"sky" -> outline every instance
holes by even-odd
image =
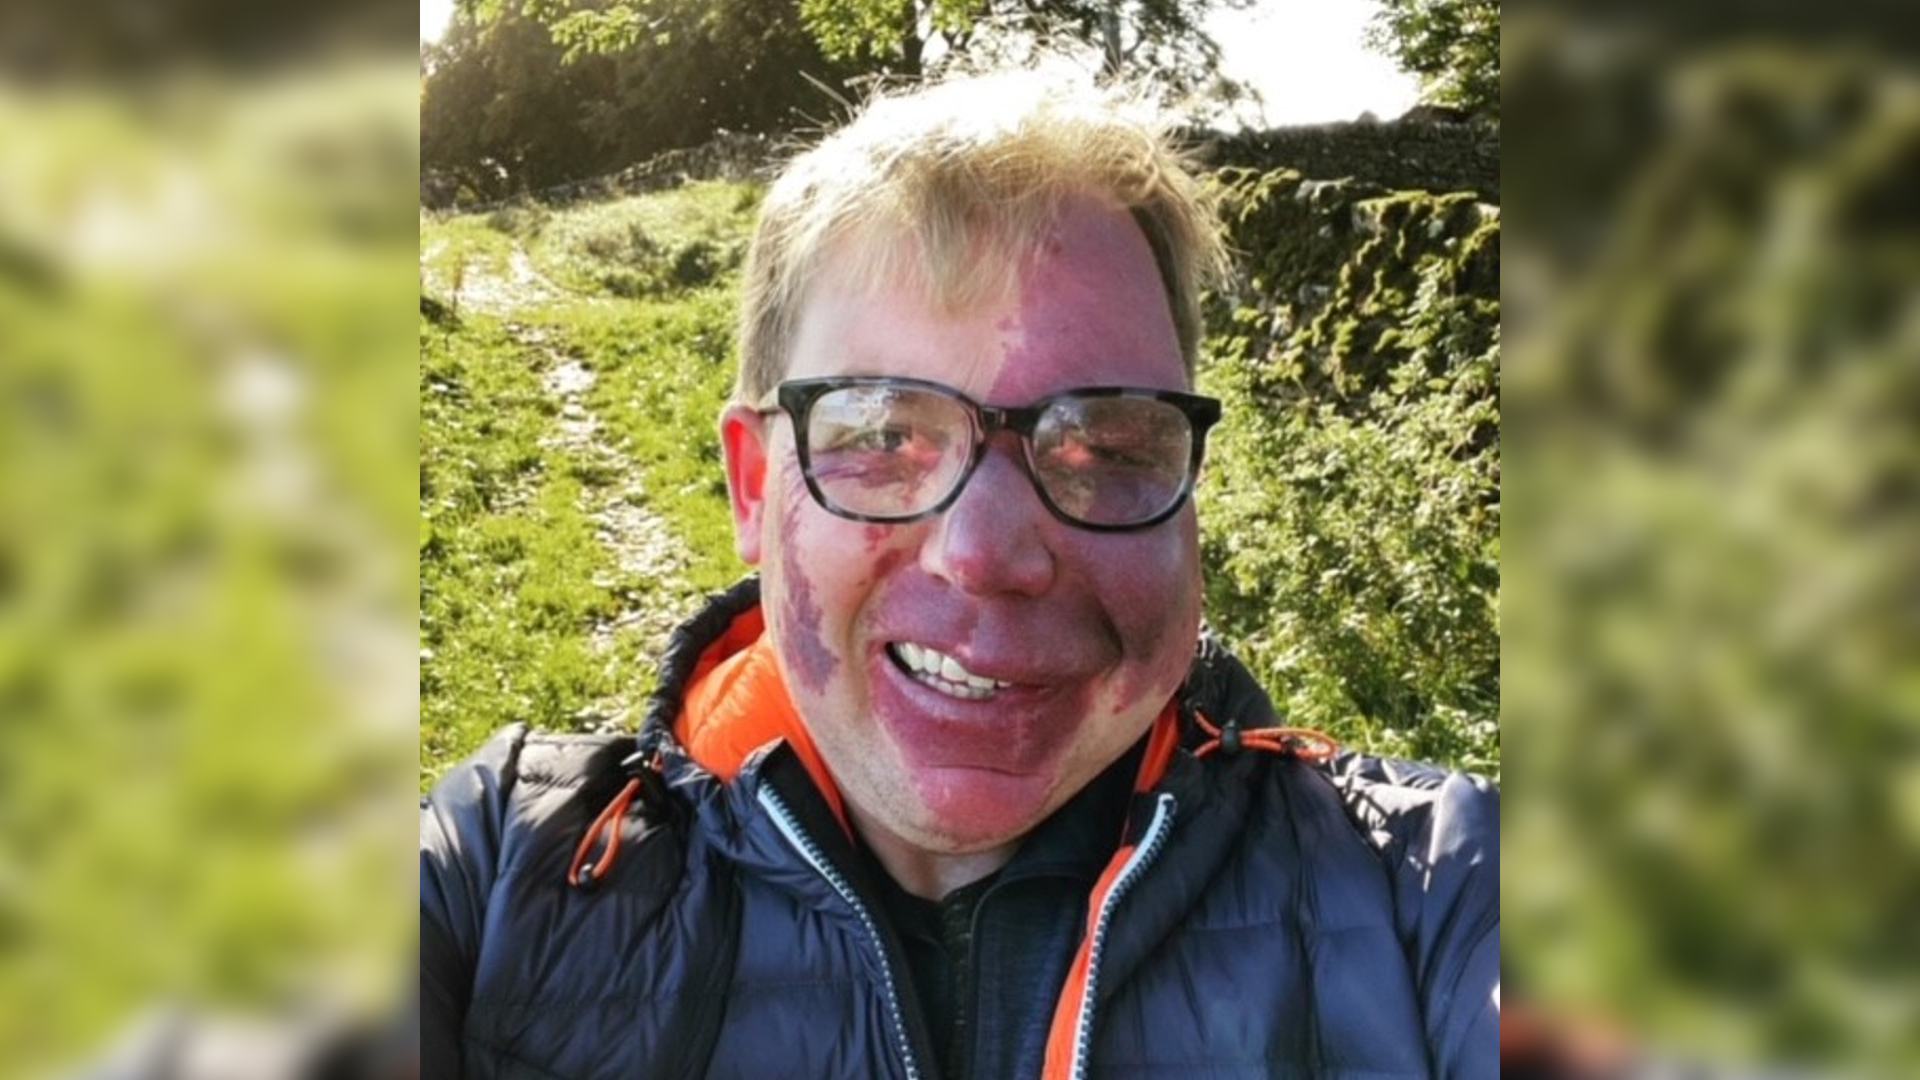
[[[1264,122],[1273,126],[1353,119],[1367,111],[1384,120],[1394,118],[1416,103],[1418,88],[1413,78],[1398,71],[1389,59],[1366,50],[1361,38],[1375,4],[1374,0],[1262,0],[1247,11],[1216,11],[1205,24],[1222,47],[1224,74],[1251,84],[1265,98]],[[453,0],[421,0],[421,40],[438,40],[452,13]]]
[[[420,17],[421,15],[420,30],[422,43],[437,41],[445,31],[453,10],[453,0],[421,0]]]
[[[1363,32],[1377,4],[1372,0],[1264,0],[1245,11],[1217,11],[1205,21],[1208,30],[1223,49],[1223,74],[1250,84],[1262,94],[1266,125],[1277,126],[1354,119],[1368,110],[1384,121],[1398,116],[1417,102],[1417,80],[1399,71],[1391,60],[1364,48]]]

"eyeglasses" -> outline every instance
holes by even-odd
[[[1021,409],[986,406],[945,385],[920,379],[860,376],[790,380],[777,387],[778,409],[790,415],[804,481],[817,504],[837,516],[863,522],[905,523],[940,513],[954,503],[979,465],[993,434],[1006,429],[1021,436],[1024,468],[1046,508],[1064,522],[1099,532],[1150,528],[1172,516],[1190,494],[1203,458],[1206,431],[1221,417],[1218,400],[1180,392],[1116,387],[1089,387],[1051,395]]]

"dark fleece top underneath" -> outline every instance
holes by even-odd
[[[1088,894],[1121,838],[1130,787],[1144,749],[1144,739],[1028,835],[1005,868],[934,901],[915,896],[898,886],[863,844],[861,850],[870,879],[876,884],[886,916],[903,944],[910,976],[941,1059],[943,1079],[1008,1076],[1015,1062],[1043,1052],[1058,995],[1080,939]]]

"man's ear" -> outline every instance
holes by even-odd
[[[761,557],[762,529],[772,429],[761,414],[743,404],[733,403],[725,407],[720,417],[720,432],[736,535],[736,551],[744,562],[757,567]]]

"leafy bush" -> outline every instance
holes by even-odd
[[[1387,194],[1349,182],[1313,183],[1282,169],[1266,174],[1236,171],[1217,176],[1233,242],[1250,256],[1240,281],[1211,300],[1205,387],[1225,399],[1230,419],[1220,432],[1201,493],[1210,620],[1261,679],[1289,719],[1373,750],[1499,773],[1498,212],[1467,195]]]

